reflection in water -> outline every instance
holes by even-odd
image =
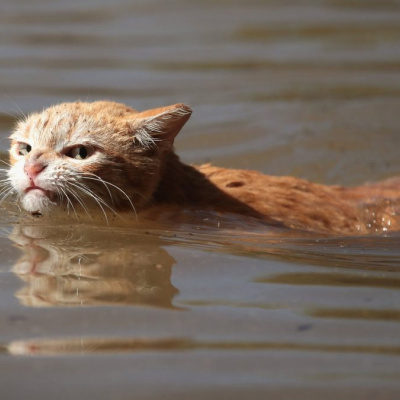
[[[297,232],[277,229],[268,231],[263,234],[257,231],[257,225],[246,226],[254,230],[234,230],[232,221],[210,214],[203,220],[203,213],[194,226],[182,220],[180,226],[164,225],[164,229],[151,229],[152,234],[139,228],[81,227],[38,225],[47,222],[37,220],[37,226],[17,224],[10,238],[22,249],[23,254],[13,267],[13,271],[25,282],[25,286],[15,294],[26,306],[120,305],[146,305],[173,308],[172,300],[179,290],[171,284],[171,269],[175,261],[162,246],[168,243],[212,252],[233,254],[249,259],[253,257],[266,260],[318,267],[319,271],[302,269],[297,271],[272,270],[251,279],[255,283],[298,286],[373,288],[397,290],[400,284],[400,273],[397,256],[399,239],[398,233],[390,236],[334,238],[309,236],[296,237]],[[272,305],[249,302],[247,306],[269,309]],[[181,300],[181,304],[188,306],[202,303]],[[245,307],[244,303],[236,302],[236,306]],[[381,242],[381,247],[370,244]]]
[[[6,348],[9,353],[16,355],[57,355],[75,353],[133,352],[158,350],[165,351],[200,350],[198,349],[217,350],[283,350],[321,352],[366,353],[379,354],[400,355],[400,346],[341,345],[306,343],[280,342],[270,342],[266,341],[258,342],[205,342],[181,338],[176,339],[172,338],[150,339],[134,338],[136,339],[100,338],[96,338],[49,339],[20,341],[15,341],[8,344]]]
[[[399,313],[395,306],[387,304],[388,293],[393,295],[399,286],[400,278],[398,251],[399,236],[339,238],[296,237],[296,232],[276,229],[261,235],[255,224],[252,230],[233,229],[233,222],[218,215],[202,215],[198,224],[191,225],[185,220],[178,226],[153,227],[149,230],[120,227],[102,227],[98,225],[57,225],[57,220],[36,219],[26,224],[21,220],[9,237],[24,252],[12,268],[26,285],[15,294],[24,306],[39,307],[110,305],[143,305],[165,308],[157,311],[160,325],[167,324],[171,316],[168,309],[184,307],[189,313],[179,313],[179,318],[199,318],[200,323],[184,333],[173,325],[162,331],[157,326],[145,332],[126,330],[122,337],[96,330],[82,332],[62,329],[53,337],[49,332],[39,338],[29,331],[26,340],[5,340],[0,352],[15,355],[57,355],[98,353],[173,352],[188,351],[194,354],[199,350],[226,351],[277,351],[303,353],[323,353],[398,356],[400,352],[393,330],[398,329]],[[194,278],[207,283],[206,294],[190,293],[190,284],[183,288],[177,307],[173,303],[178,290],[171,284],[171,271],[175,261],[163,247],[167,244],[200,249],[207,260],[207,253],[229,253],[236,262],[209,268],[191,267]],[[230,312],[224,314],[226,329],[237,334],[226,340],[214,336],[216,310],[229,309],[246,321],[239,327],[237,318],[229,319]],[[352,338],[354,325],[364,324],[364,340],[342,340],[335,332],[341,332],[345,338]],[[252,271],[242,264],[253,258],[259,258],[260,264]],[[386,333],[374,339],[377,324]],[[224,286],[224,279],[231,273],[238,278],[229,277],[230,285]],[[210,276],[217,277],[219,284],[213,285]],[[59,319],[61,310],[54,310],[54,317]],[[371,242],[381,242],[381,247],[372,247]],[[122,306],[119,311],[136,311]],[[203,325],[204,314],[211,319]],[[261,334],[254,336],[251,332],[254,328]],[[241,287],[232,295],[232,288],[237,288]],[[196,317],[192,317],[198,310],[202,310]],[[330,330],[334,322],[335,331]]]
[[[131,236],[125,237],[118,234],[117,241],[110,239],[110,230],[90,232],[68,231],[67,236],[65,230],[39,226],[17,226],[9,237],[23,250],[23,254],[12,269],[26,284],[16,295],[24,305],[37,307],[46,306],[109,305],[130,305],[137,304],[164,307],[172,307],[171,301],[178,291],[170,282],[171,268],[175,261],[169,254],[156,243],[145,243],[136,241]]]

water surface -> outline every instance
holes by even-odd
[[[1,394],[9,400],[28,396],[43,399],[222,398],[307,398],[397,399],[400,389],[400,237],[397,233],[364,237],[326,237],[268,227],[249,219],[186,210],[179,219],[120,226],[101,223],[28,218],[9,205],[0,212],[0,370]],[[44,1],[17,2],[6,0],[0,6],[0,150],[6,152],[9,133],[17,117],[62,101],[108,99],[124,102],[139,110],[186,101],[194,110],[192,118],[177,139],[176,148],[185,161],[259,170],[273,174],[290,174],[327,183],[355,184],[398,174],[400,138],[400,5],[399,1],[309,0],[297,4],[285,1],[136,1]]]

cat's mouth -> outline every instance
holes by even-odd
[[[50,190],[47,190],[39,186],[34,185],[29,187],[24,190],[23,195],[21,199],[22,205],[25,210],[29,212],[33,215],[40,215],[49,214],[53,208],[59,204],[59,200],[57,196],[57,193]]]
[[[30,186],[25,190],[25,194],[29,193],[33,193],[39,195],[44,195],[50,199],[48,200],[54,201],[55,197],[55,193],[49,190],[44,189],[38,186]]]

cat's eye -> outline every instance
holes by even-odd
[[[17,146],[18,153],[20,156],[24,156],[28,154],[32,149],[31,145],[28,145],[30,144],[20,142],[19,144],[18,142],[18,148]]]
[[[80,145],[82,146],[76,146],[70,149],[66,154],[68,157],[73,158],[79,160],[83,160],[91,156],[94,152],[94,148],[89,146],[84,146]]]

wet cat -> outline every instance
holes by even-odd
[[[101,209],[103,213],[128,211],[154,213],[169,207],[205,209],[254,217],[279,226],[319,232],[347,234],[378,232],[399,229],[398,211],[400,203],[400,179],[396,178],[379,183],[351,188],[316,184],[294,177],[272,177],[253,171],[226,169],[209,165],[191,166],[183,164],[173,150],[174,139],[191,115],[191,110],[187,105],[181,104],[140,112],[118,103],[101,101],[92,103],[76,102],[57,105],[30,116],[19,123],[11,136],[10,166],[4,194],[17,193],[23,208],[33,214],[50,214],[56,209],[66,209],[75,213],[88,212],[94,207]]]

